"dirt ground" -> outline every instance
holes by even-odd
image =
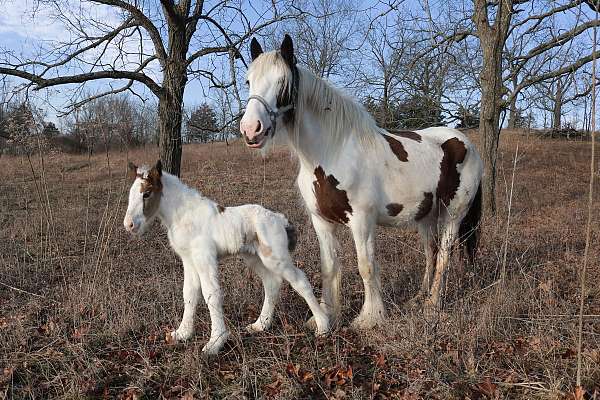
[[[580,298],[579,282],[584,250],[589,178],[589,144],[504,132],[501,141],[498,180],[498,215],[484,218],[481,248],[476,266],[464,266],[457,257],[453,258],[444,312],[428,318],[403,306],[418,291],[425,258],[415,232],[386,228],[378,229],[377,256],[382,268],[384,298],[389,314],[388,325],[368,332],[355,332],[348,326],[362,305],[362,289],[352,241],[346,229],[340,229],[344,311],[341,326],[328,337],[317,338],[302,326],[310,313],[301,298],[286,285],[283,290],[271,332],[251,336],[242,329],[258,315],[262,298],[261,284],[236,257],[223,262],[221,279],[225,292],[225,310],[233,335],[220,356],[204,360],[200,351],[209,335],[209,316],[203,303],[197,311],[196,334],[190,343],[174,345],[165,344],[165,333],[177,326],[182,312],[182,265],[166,243],[166,234],[158,224],[142,239],[129,238],[122,225],[127,199],[126,161],[153,163],[159,151],[153,146],[122,152],[89,156],[55,154],[0,158],[0,399],[154,398],[217,399],[265,398],[288,399],[308,398],[353,399],[575,399],[577,316]],[[320,292],[318,243],[295,184],[298,163],[286,148],[274,149],[265,160],[238,142],[184,146],[183,180],[225,206],[254,202],[286,214],[298,229],[298,246],[293,258]],[[600,247],[598,243],[599,202],[595,202],[583,335],[582,380],[586,393],[582,398],[600,398]],[[518,149],[510,221],[507,212],[516,145]],[[505,264],[506,280],[499,280]]]

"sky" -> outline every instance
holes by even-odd
[[[59,41],[67,41],[71,38],[64,22],[58,18],[56,12],[51,8],[36,8],[36,0],[0,0],[0,51],[7,50],[16,57],[25,57],[34,55],[41,48],[49,49],[56,53],[52,43]],[[107,26],[116,26],[122,21],[121,16],[111,7],[90,4],[79,0],[62,0],[66,5],[67,14],[78,16],[72,20],[88,21],[93,20],[100,21]],[[74,85],[69,85],[36,92],[29,92],[36,104],[46,110],[46,120],[59,122],[57,115],[64,111],[71,98]],[[210,93],[207,99],[206,83],[191,78],[185,90],[184,102],[187,107],[198,105],[205,101],[212,102],[214,93]],[[261,2],[240,0],[251,21],[258,21],[262,15],[269,12],[268,1]],[[86,92],[95,93],[111,88],[119,87],[122,81],[111,81],[105,80],[86,84]],[[117,62],[127,68],[139,52],[139,41],[133,40],[125,43],[125,49],[132,54]],[[140,84],[136,84],[134,88],[141,97],[149,100],[149,105],[156,101],[152,93]],[[387,7],[379,0],[371,0],[361,3],[373,7],[369,12],[373,15]],[[160,82],[161,72],[157,61],[147,67],[146,73]],[[112,60],[119,51],[115,48],[108,48],[103,58]],[[408,0],[403,4],[408,7],[419,7],[417,0]],[[88,54],[84,61],[92,62],[98,55],[97,51]],[[228,28],[235,31],[239,29],[239,20],[233,20]],[[151,47],[149,40],[145,36],[143,45],[149,52]],[[437,12],[435,0],[429,0],[434,13]],[[243,47],[242,52],[249,63],[248,49]],[[207,1],[206,9],[220,1]],[[199,32],[198,41],[207,36],[205,32]],[[243,65],[238,61],[239,73],[244,74]],[[77,73],[82,70],[73,69],[66,72]],[[270,37],[262,37],[263,44],[268,41]],[[12,83],[23,82],[17,79],[11,79]],[[209,68],[209,64],[203,62],[202,67]],[[365,13],[365,19],[372,17]],[[151,2],[157,0],[145,0]]]

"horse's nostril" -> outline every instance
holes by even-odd
[[[261,130],[261,123],[259,119],[257,122],[256,132],[260,132]]]

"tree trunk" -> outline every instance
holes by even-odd
[[[554,130],[560,130],[562,123],[561,119],[562,117],[563,89],[562,84],[559,79],[557,82],[556,94],[555,94],[553,111],[552,128]]]
[[[496,198],[495,194],[497,153],[500,131],[499,123],[502,98],[502,52],[506,39],[512,13],[512,0],[502,0],[498,2],[494,23],[491,26],[488,17],[488,0],[475,0],[475,11],[473,17],[483,54],[483,64],[480,76],[481,92],[480,127],[479,131],[482,139],[482,147],[484,166],[484,175],[482,183],[482,189],[484,208],[484,212],[494,215],[496,211]]]
[[[160,155],[164,170],[179,177],[182,152],[182,138],[181,134],[183,110],[183,95],[187,81],[187,66],[186,55],[189,45],[186,36],[185,24],[173,21],[169,26],[169,57],[163,72],[163,94],[159,98],[159,129],[160,137],[159,141]]]
[[[164,170],[176,176],[180,176],[180,169],[182,149],[181,126],[182,128],[183,86],[177,91],[175,87],[168,91],[165,81],[165,94],[159,98],[158,110],[159,126],[159,140],[160,158],[162,162]]]
[[[483,55],[484,53],[483,68],[480,76],[482,93],[481,98],[480,123],[479,129],[483,147],[484,175],[482,189],[484,204],[484,210],[492,214],[496,212],[495,192],[497,151],[500,131],[499,127],[500,111],[500,88],[502,79],[500,66],[501,60],[498,55],[502,51],[497,49],[494,42],[484,44],[482,41]]]

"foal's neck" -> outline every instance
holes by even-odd
[[[203,211],[207,209],[206,204],[213,202],[209,199],[204,197],[196,190],[186,185],[175,176],[164,172],[161,180],[163,186],[158,213],[158,217],[166,228],[170,229],[187,214],[192,211],[198,218],[202,218]]]

